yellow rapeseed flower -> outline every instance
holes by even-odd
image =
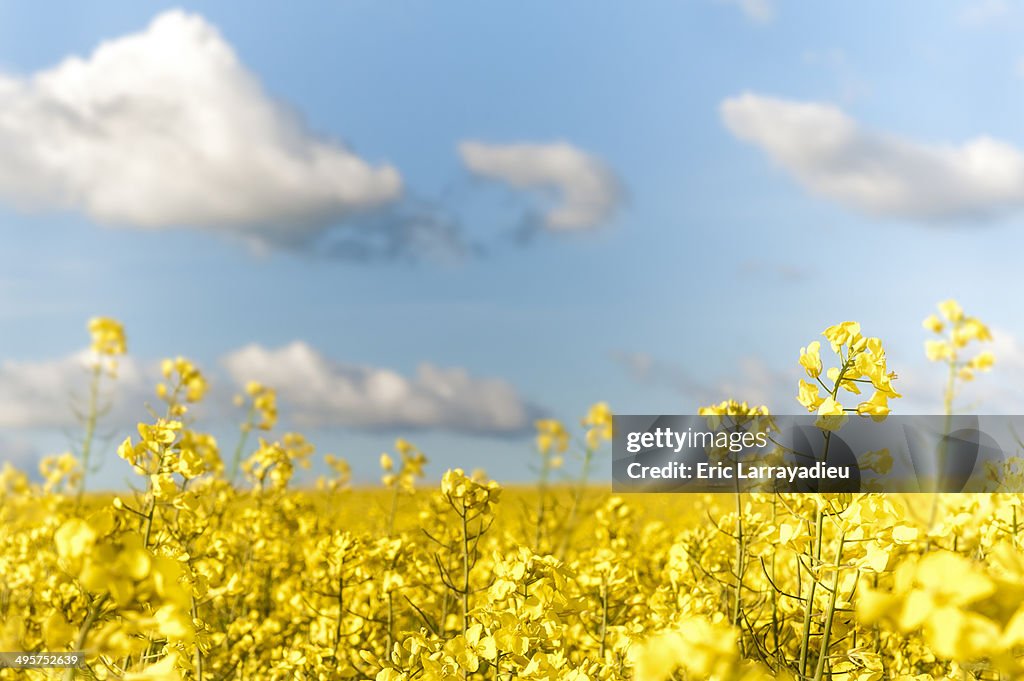
[[[122,355],[126,353],[126,339],[123,325],[117,320],[107,317],[96,317],[91,319],[88,324],[88,330],[92,338],[91,349],[99,355],[110,356]]]
[[[821,374],[822,368],[822,363],[820,355],[820,341],[813,341],[805,348],[801,347],[799,363],[804,368],[809,378],[816,378]]]

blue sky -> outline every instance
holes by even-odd
[[[0,2],[0,112],[0,185],[0,378],[0,404],[36,404],[43,413],[66,408],[66,396],[44,393],[32,375],[77,390],[64,360],[86,344],[85,322],[98,313],[122,319],[140,372],[163,356],[184,354],[208,370],[222,396],[246,370],[283,372],[282,415],[308,430],[321,451],[342,454],[365,479],[396,435],[406,435],[426,450],[434,476],[449,466],[482,467],[499,479],[529,478],[531,420],[541,412],[575,422],[592,402],[606,399],[618,413],[686,413],[712,398],[764,400],[777,412],[793,412],[798,350],[829,324],[853,318],[888,344],[891,365],[906,381],[904,412],[936,410],[941,370],[923,362],[921,320],[940,299],[954,296],[997,331],[999,369],[964,400],[977,410],[1014,411],[1024,367],[1016,286],[1024,208],[1023,11],[1003,2],[811,5],[760,0],[692,0],[626,6],[586,3],[302,3],[285,5]],[[0,439],[21,462],[66,445],[73,423],[54,428],[30,413],[0,420]],[[354,388],[335,413],[302,414],[310,390],[287,361],[332,367],[320,390]],[[400,255],[360,257],[331,248],[338,238],[364,247],[383,233]],[[414,396],[377,407],[371,383],[382,375]],[[209,426],[230,450],[234,439],[222,410],[212,409]],[[126,473],[111,454],[101,480],[116,486]],[[252,343],[260,349],[231,364]],[[162,53],[160,35],[177,47]]]

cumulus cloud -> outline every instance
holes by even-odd
[[[499,379],[474,376],[462,368],[441,368],[425,362],[410,376],[387,368],[350,365],[333,362],[300,340],[274,350],[252,344],[226,354],[220,366],[201,367],[212,388],[203,403],[189,411],[208,423],[234,420],[237,416],[231,397],[247,382],[254,379],[277,389],[283,417],[302,427],[348,427],[371,430],[424,428],[476,434],[513,435],[529,429],[542,410],[522,398],[511,384]],[[84,351],[53,359],[33,361],[6,361],[0,364],[0,429],[11,431],[62,429],[72,431],[81,425],[80,415],[85,410],[90,378],[89,353]],[[142,361],[128,356],[119,359],[116,380],[104,381],[101,402],[104,409],[101,425],[111,431],[133,430],[136,422],[151,419],[147,406],[157,402],[153,389],[162,379],[158,361]]]
[[[460,157],[469,171],[476,175],[505,184],[517,190],[547,190],[557,193],[557,202],[545,214],[543,220],[546,227],[557,230],[575,230],[591,228],[609,220],[615,213],[621,201],[621,189],[617,180],[609,168],[597,158],[566,142],[548,143],[489,144],[477,141],[463,141],[458,148]]]
[[[263,246],[306,242],[343,217],[396,200],[403,190],[399,173],[390,165],[372,165],[338,142],[310,133],[293,112],[269,96],[216,29],[199,16],[172,10],[157,17],[144,31],[102,43],[86,58],[70,57],[56,66],[23,78],[0,73],[0,198],[25,209],[77,210],[104,224],[145,229],[189,227],[242,236]]]
[[[81,413],[85,407],[90,373],[88,368],[89,356],[88,352],[80,352],[56,359],[36,361],[5,361],[0,364],[0,428],[72,428],[81,423],[75,411]],[[156,365],[146,367],[128,356],[119,360],[117,381],[107,381],[100,405],[108,412],[103,419],[106,424],[130,425],[132,421],[146,417],[145,402],[152,401],[151,390],[158,374]]]
[[[719,109],[724,123],[735,136],[762,149],[776,163],[790,173],[809,191],[873,216],[939,221],[993,218],[1024,207],[1024,152],[1005,142],[981,135],[958,146],[921,143],[864,128],[837,107],[820,103],[785,100],[747,93],[724,101]]]
[[[226,356],[223,363],[231,377],[240,385],[250,379],[276,388],[283,408],[301,425],[316,427],[344,426],[364,429],[431,428],[482,434],[511,434],[527,429],[539,411],[523,400],[512,386],[502,380],[474,377],[462,368],[442,368],[423,363],[411,377],[386,368],[340,364],[328,359],[303,342],[297,341],[278,349],[269,349],[256,345],[246,346]]]

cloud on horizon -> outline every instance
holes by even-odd
[[[526,433],[544,410],[524,399],[510,383],[500,379],[474,376],[465,369],[422,363],[411,376],[388,368],[339,363],[330,359],[300,340],[275,350],[251,344],[224,355],[219,366],[201,367],[211,386],[205,401],[189,410],[204,423],[226,423],[239,418],[231,399],[252,379],[276,389],[283,422],[303,427],[342,428],[370,431],[432,429],[461,434],[504,436]],[[84,351],[49,360],[0,362],[0,428],[13,432],[32,430],[61,430],[78,433],[87,402],[90,353]],[[129,356],[119,359],[116,380],[104,379],[101,394],[101,430],[119,433],[134,430],[136,422],[151,419],[146,405],[159,406],[153,390],[162,379],[158,361],[141,361]]]
[[[229,375],[240,385],[249,380],[255,380],[275,388],[282,406],[296,423],[310,427],[347,427],[370,430],[410,428],[438,429],[471,434],[510,435],[527,431],[541,410],[523,399],[512,385],[501,379],[476,377],[463,368],[445,368],[422,363],[413,375],[407,376],[387,368],[343,364],[330,360],[300,340],[277,349],[268,349],[254,343],[227,355],[223,361]]]
[[[89,362],[91,353],[81,351],[57,359],[36,361],[5,361],[0,364],[0,428],[11,429],[45,428],[64,429],[74,428],[82,423],[75,412],[84,413],[90,378]],[[104,419],[105,423],[134,425],[133,421],[146,417],[145,404],[154,402],[152,390],[159,374],[156,362],[148,368],[129,356],[119,360],[116,381],[104,380],[100,407],[108,412]]]
[[[927,144],[867,129],[837,107],[828,104],[781,99],[748,93],[722,101],[719,111],[724,124],[735,137],[764,151],[774,163],[789,173],[809,192],[835,201],[847,207],[870,216],[936,222],[996,218],[1024,208],[1024,151],[1008,143],[983,135],[957,145]]]

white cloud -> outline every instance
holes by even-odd
[[[1010,144],[982,135],[957,146],[921,143],[866,129],[834,105],[786,100],[747,93],[724,101],[719,109],[724,123],[737,138],[758,146],[810,191],[871,215],[926,220],[984,219],[994,217],[1024,207],[1024,153]]]
[[[81,424],[74,410],[84,411],[90,375],[88,367],[88,353],[83,351],[59,359],[38,361],[5,361],[0,364],[0,428],[72,428]],[[110,410],[104,417],[104,424],[130,424],[133,419],[146,418],[145,401],[151,401],[151,389],[158,374],[156,366],[144,367],[128,356],[119,360],[117,381],[105,380],[100,406]]]
[[[536,409],[523,401],[512,386],[499,379],[478,378],[459,368],[440,368],[423,363],[413,376],[404,376],[390,369],[339,364],[328,359],[303,342],[297,341],[278,349],[266,349],[258,345],[249,345],[230,354],[223,360],[228,373],[240,385],[252,379],[277,389],[283,411],[304,426],[343,426],[371,429],[402,428],[433,428],[476,433],[514,433],[529,427]]]
[[[500,379],[475,377],[462,368],[441,368],[424,362],[411,377],[386,368],[346,365],[331,361],[301,341],[274,350],[251,344],[230,353],[223,359],[222,369],[201,367],[212,388],[203,403],[189,411],[204,423],[237,419],[237,410],[231,405],[232,385],[239,388],[252,379],[277,389],[283,418],[303,427],[350,427],[364,429],[429,428],[480,434],[514,434],[529,428],[541,410],[522,399],[512,385]],[[60,358],[36,361],[6,361],[0,364],[0,427],[11,431],[61,429],[76,433],[82,422],[75,412],[85,410],[90,375],[87,352],[83,351]],[[101,396],[102,427],[114,432],[133,431],[135,423],[152,418],[146,408],[157,403],[153,387],[162,380],[158,361],[140,361],[129,356],[119,358],[116,380],[104,379]]]
[[[300,242],[350,213],[394,200],[402,193],[399,173],[389,165],[372,166],[337,142],[309,133],[294,113],[270,97],[216,29],[199,16],[172,10],[157,17],[145,31],[104,42],[87,58],[70,57],[51,69],[23,78],[0,74],[0,198],[26,209],[78,210],[100,223],[144,229],[191,227],[242,235],[259,244]]]
[[[719,1],[737,6],[749,20],[758,23],[768,23],[774,18],[775,12],[774,6],[770,0],[719,0]]]
[[[572,145],[565,142],[548,143],[489,144],[476,141],[463,141],[458,148],[462,161],[471,172],[522,190],[548,189],[558,192],[560,202],[546,212],[545,225],[552,229],[583,229],[593,227],[611,218],[618,207],[621,197],[621,189],[613,173],[600,160]]]

